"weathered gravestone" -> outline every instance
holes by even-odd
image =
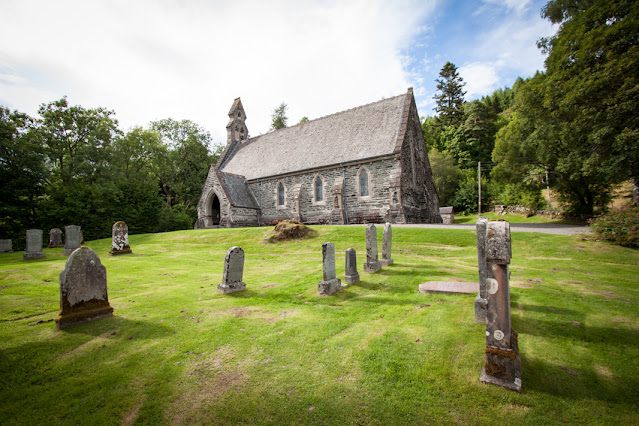
[[[0,239],[0,253],[11,253],[13,252],[12,247],[12,240],[10,239]]]
[[[113,225],[112,230],[112,246],[109,254],[114,255],[132,253],[132,251],[129,245],[128,236],[128,228],[125,222],[119,221]]]
[[[223,275],[223,282],[217,286],[218,293],[226,294],[243,291],[246,289],[246,284],[242,282],[243,276],[243,269],[245,256],[244,251],[241,247],[235,246],[229,249],[226,254]]]
[[[77,248],[79,248],[83,239],[81,229],[81,227],[76,225],[69,225],[65,227],[65,244],[64,246],[63,255],[69,255],[73,253]]]
[[[509,285],[509,266],[511,254],[510,224],[504,221],[488,221],[486,229],[486,295],[487,301],[485,362],[480,377],[482,382],[498,385],[519,392],[522,386],[521,377],[521,356],[518,349],[517,334],[512,328],[511,321]]]
[[[46,257],[42,249],[43,247],[43,231],[39,229],[31,229],[26,231],[26,249],[22,259],[26,260],[41,259]]]
[[[62,231],[58,228],[52,228],[49,233],[49,241],[48,248],[55,248],[62,247],[64,246],[62,242]]]
[[[356,252],[353,248],[346,249],[345,260],[345,274],[344,279],[345,283],[350,284],[356,284],[361,280],[357,271]]]
[[[106,268],[102,265],[98,256],[94,251],[87,247],[81,247],[73,252],[67,260],[64,268],[60,274],[60,313],[55,320],[57,329],[62,329],[77,324],[95,320],[103,317],[112,316],[113,310],[108,301]]]
[[[335,254],[334,243],[327,242],[322,245],[323,275],[323,280],[318,282],[318,294],[321,296],[329,296],[340,290],[341,292],[341,280],[336,277]]]
[[[484,217],[479,217],[476,223],[477,245],[478,268],[479,274],[479,292],[474,302],[475,318],[476,323],[485,323],[486,319],[486,311],[487,307],[486,294],[486,229],[488,221],[488,218]]]
[[[381,266],[387,266],[392,265],[394,261],[391,257],[392,233],[391,223],[386,223],[383,232],[382,255]]]
[[[381,265],[378,259],[378,254],[377,237],[376,228],[374,224],[368,224],[366,227],[366,242],[367,258],[367,262],[364,263],[363,268],[365,272],[374,273],[381,269]]]

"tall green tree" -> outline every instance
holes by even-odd
[[[465,83],[459,74],[455,65],[450,62],[446,62],[440,72],[440,78],[436,79],[438,92],[434,96],[436,103],[435,111],[438,113],[439,120],[443,126],[457,126],[461,124],[463,120],[463,111],[464,97],[466,93],[463,89]]]
[[[283,102],[273,111],[272,116],[271,130],[278,130],[287,127],[287,123],[288,117],[286,116],[288,107],[286,103]]]

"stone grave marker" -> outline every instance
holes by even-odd
[[[63,255],[70,255],[75,250],[81,246],[82,238],[81,227],[76,225],[69,225],[65,227],[65,243],[63,253]]]
[[[43,247],[43,231],[39,229],[31,229],[26,231],[26,249],[22,259],[26,260],[41,259],[45,258],[45,255],[42,249]]]
[[[55,248],[62,247],[64,246],[62,242],[62,231],[58,228],[52,228],[49,233],[49,241],[48,248]]]
[[[243,271],[245,255],[244,250],[238,246],[234,246],[229,249],[225,257],[225,260],[222,283],[217,286],[218,293],[228,294],[247,290],[246,289],[246,284],[242,281],[243,277]]]
[[[360,279],[359,275],[357,271],[356,252],[353,248],[346,249],[345,260],[345,274],[344,279],[345,283],[350,284],[355,284],[359,283]]]
[[[510,224],[506,221],[488,221],[486,229],[486,297],[487,301],[485,362],[480,377],[480,381],[501,386],[519,392],[522,386],[521,376],[521,356],[518,349],[517,334],[512,328],[511,321],[509,285],[509,266],[511,254]]]
[[[392,265],[394,261],[391,257],[392,232],[391,224],[387,222],[384,227],[383,234],[382,252],[382,256],[381,265],[386,266]]]
[[[374,273],[381,269],[381,265],[378,259],[378,254],[377,237],[376,228],[374,224],[368,224],[366,227],[366,242],[367,258],[367,262],[364,263],[363,268],[365,272]]]
[[[323,280],[318,282],[318,295],[323,296],[329,296],[340,290],[341,292],[341,280],[336,277],[335,252],[334,243],[328,242],[322,245],[323,275]]]
[[[479,217],[476,223],[477,245],[478,268],[479,274],[479,292],[474,302],[475,318],[476,323],[486,323],[486,317],[487,302],[486,297],[486,229],[488,221],[488,217]]]
[[[106,267],[102,265],[98,255],[88,247],[81,247],[73,252],[68,258],[64,268],[60,274],[60,313],[55,320],[57,329],[62,329],[74,325],[113,315],[113,309],[108,302]]]
[[[11,253],[13,252],[12,247],[12,239],[0,239],[0,253]]]
[[[128,236],[128,227],[124,221],[118,221],[113,225],[112,230],[112,246],[109,252],[110,255],[117,255],[122,254],[133,253],[129,245]]]

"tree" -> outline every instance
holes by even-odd
[[[39,198],[44,192],[44,186],[48,177],[48,171],[45,164],[45,153],[43,148],[33,136],[34,120],[26,114],[0,106],[0,201],[0,235],[8,236],[14,240],[14,248],[22,248],[24,237],[23,231],[37,224],[36,212],[39,205]]]
[[[302,117],[298,123],[299,124],[301,124],[309,121],[308,117],[304,116],[305,117]]]
[[[439,115],[439,120],[443,126],[458,126],[463,121],[463,113],[462,106],[464,102],[464,96],[466,92],[462,90],[465,83],[459,74],[455,65],[450,62],[446,62],[440,72],[440,78],[436,80],[439,93],[434,96],[437,105],[434,109]]]
[[[273,111],[272,118],[271,130],[278,130],[287,127],[287,122],[288,118],[286,115],[287,109],[288,107],[286,103],[283,102]]]
[[[463,177],[463,172],[455,163],[455,161],[450,154],[441,152],[433,148],[428,152],[428,156],[431,168],[433,180],[440,201],[440,205],[445,206],[452,205],[456,193]]]

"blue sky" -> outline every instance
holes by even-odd
[[[289,125],[297,122],[303,115],[312,119],[405,92],[408,87],[413,87],[421,116],[432,115],[437,74],[447,60],[456,64],[466,83],[467,99],[478,98],[513,83],[518,76],[527,77],[542,69],[544,58],[534,43],[541,37],[553,34],[556,29],[540,17],[539,11],[546,2],[533,0],[425,0],[417,1],[361,0],[345,1],[317,0],[227,1],[187,0],[87,1],[3,0],[0,4],[0,104],[35,116],[39,105],[67,96],[71,104],[113,109],[124,130],[159,118],[190,119],[212,133],[213,141],[224,143],[228,108],[236,97],[241,97],[248,116],[247,125],[252,136],[268,131],[272,110],[283,101],[288,104]]]

